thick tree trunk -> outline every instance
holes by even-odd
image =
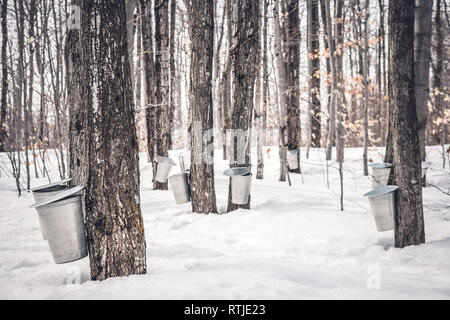
[[[68,156],[69,168],[69,174],[72,178],[71,185],[82,185],[86,186],[88,181],[88,162],[89,148],[88,137],[89,133],[88,120],[88,111],[84,108],[80,108],[81,100],[81,85],[80,87],[81,78],[80,71],[82,67],[81,57],[80,31],[76,29],[69,29],[67,35],[67,40],[65,50],[65,54],[67,90],[67,100],[69,112],[69,152]],[[72,5],[80,6],[81,0],[72,0]]]
[[[127,35],[125,5],[125,0],[113,2],[106,0],[100,0],[94,4],[91,0],[81,0],[81,9],[83,13],[80,37],[81,51],[81,109],[88,113],[89,143],[88,166],[88,181],[86,191],[86,223],[91,275],[91,280],[103,280],[110,277],[125,276],[133,274],[144,274],[146,270],[146,248],[139,193],[139,174],[137,140],[135,129],[133,94],[127,48]]]
[[[217,212],[214,182],[214,150],[213,127],[212,80],[212,68],[214,45],[214,6],[212,2],[200,0],[192,0],[191,5],[191,47],[190,90],[189,94],[191,109],[191,153],[190,182],[192,201],[192,211],[199,213],[213,213]]]
[[[247,131],[249,127],[250,118],[253,110],[253,95],[256,72],[258,38],[259,2],[250,0],[238,0],[233,3],[232,12],[232,36],[233,34],[231,50],[233,75],[233,101],[232,124],[231,128],[236,135],[243,131],[245,141],[244,146],[235,145],[235,138],[229,142],[233,145],[232,149],[235,152],[231,155],[230,164],[231,167],[240,166],[244,165],[250,167],[250,160],[248,156],[248,151],[251,146]],[[238,205],[231,202],[232,187],[230,178],[229,188],[228,205],[227,211],[229,212],[241,208],[250,209],[250,196],[246,205]],[[238,154],[245,155],[245,163],[238,163],[239,159]]]
[[[415,37],[414,49],[415,67],[415,74],[416,108],[418,123],[418,129],[420,148],[421,158],[424,162],[426,156],[425,147],[425,137],[427,118],[428,108],[427,104],[429,96],[429,73],[431,57],[431,36],[432,14],[433,1],[427,0],[416,0],[415,10],[415,23],[414,27]]]
[[[399,187],[396,198],[395,247],[402,247],[424,243],[425,239],[422,199],[422,185],[420,151],[416,111],[414,69],[414,2],[407,0],[389,0],[389,24],[390,28],[389,37],[389,102],[391,106],[391,130],[393,150],[393,165],[396,179],[396,183]]]

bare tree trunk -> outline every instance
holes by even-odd
[[[312,147],[321,147],[321,117],[320,94],[320,51],[319,30],[320,26],[319,19],[319,6],[318,1],[308,0],[308,60],[309,82],[309,111],[308,115],[309,121],[309,142]]]
[[[299,77],[300,71],[299,65],[300,59],[300,29],[299,12],[298,8],[299,2],[298,0],[286,0],[287,20],[287,43],[285,43],[285,48],[287,52],[286,78],[287,112],[288,149],[289,150],[297,150],[297,155],[298,169],[290,169],[291,172],[300,173],[300,154],[301,134],[300,111],[300,89]]]
[[[368,77],[369,68],[368,61],[368,20],[369,14],[368,12],[369,0],[366,0],[365,14],[364,27],[364,69],[363,74],[364,96],[364,136],[363,159],[363,167],[364,175],[368,177],[368,146],[369,142],[368,127],[368,110],[369,106]]]
[[[328,40],[328,44],[330,51],[330,61],[332,80],[332,87],[330,108],[329,115],[329,126],[327,146],[326,153],[326,159],[331,161],[332,153],[332,148],[335,140],[336,130],[336,104],[339,105],[338,99],[337,74],[336,66],[335,47],[334,39],[331,27],[330,2],[330,0],[325,1],[326,14],[327,28]]]
[[[212,2],[200,0],[193,0],[191,3],[191,24],[192,28],[190,33],[191,39],[191,57],[190,80],[191,130],[191,153],[190,182],[192,201],[192,211],[199,213],[213,213],[217,212],[214,182],[214,150],[213,127],[212,80],[212,69],[214,45],[214,6]]]
[[[420,147],[421,159],[423,162],[426,156],[425,145],[425,138],[427,118],[428,108],[427,104],[429,96],[429,74],[431,55],[431,36],[432,14],[433,1],[421,0],[416,0],[415,7],[415,22],[414,29],[415,37],[414,50],[415,74],[416,108],[418,123],[418,131]]]
[[[145,85],[145,116],[147,143],[147,158],[148,162],[152,162],[153,172],[153,176],[155,176],[157,164],[155,160],[156,139],[155,128],[155,120],[156,106],[152,106],[155,99],[155,87],[154,80],[155,72],[154,57],[152,37],[151,2],[142,0],[139,0],[139,7],[142,38],[142,49]]]
[[[135,128],[133,94],[127,48],[127,39],[125,0],[113,2],[106,0],[100,0],[95,4],[89,0],[81,0],[81,9],[83,13],[80,37],[81,51],[81,84],[82,100],[80,107],[88,113],[89,141],[88,169],[89,173],[86,195],[86,224],[91,274],[91,280],[103,280],[107,278],[146,273],[146,248],[139,193],[139,174],[137,140]]]
[[[174,121],[176,106],[175,81],[176,81],[175,58],[175,38],[176,6],[176,0],[170,0],[170,14],[169,49],[169,72],[170,84],[169,86],[170,90],[170,94],[169,98],[170,102],[169,107],[169,114],[168,118],[169,124],[169,128],[170,144],[169,148],[172,148],[172,141],[174,129]]]
[[[7,6],[8,0],[2,0],[1,7],[1,19],[2,37],[1,58],[2,78],[1,83],[2,85],[0,107],[0,152],[6,151],[6,142],[8,134],[6,127],[7,105],[8,81],[7,58],[6,53],[7,55],[8,30],[7,21]]]
[[[343,0],[337,0],[335,8],[335,26],[336,46],[335,50],[336,60],[336,74],[337,82],[336,86],[338,91],[335,96],[336,122],[336,160],[341,163],[344,161],[344,128],[343,126],[345,110],[345,94],[344,85],[345,81],[343,73],[343,56],[344,46],[343,23]],[[342,177],[342,164],[340,164],[341,176]],[[342,185],[342,179],[340,184]]]
[[[145,123],[145,115],[143,115],[142,100],[142,56],[142,32],[141,15],[139,11],[139,7],[138,5],[136,16],[136,31],[137,35],[136,48],[136,57],[137,57],[135,69],[135,93],[136,115],[136,119],[137,127],[136,127],[139,145],[139,149],[141,150],[142,143],[145,141],[145,135],[144,131]]]
[[[280,156],[280,181],[286,181],[286,169],[287,165],[286,156],[286,152],[288,144],[287,123],[287,103],[285,94],[287,90],[285,68],[283,58],[283,51],[281,45],[281,41],[282,37],[280,24],[279,9],[279,1],[275,0],[273,4],[273,10],[274,18],[273,22],[274,34],[274,51],[276,56],[275,58],[277,73],[278,98],[279,102],[279,118]]]
[[[435,34],[435,62],[433,70],[433,82],[434,104],[434,113],[432,116],[433,120],[441,119],[442,120],[446,120],[445,115],[445,94],[444,96],[445,89],[444,74],[445,76],[444,61],[446,60],[444,43],[445,37],[445,30],[441,18],[442,11],[441,10],[441,2],[444,2],[445,7],[445,1],[437,0],[436,3],[436,9],[434,19],[434,24],[436,29]],[[444,144],[448,143],[448,121],[435,121],[439,124],[433,125],[432,136],[432,142],[438,144]]]
[[[249,150],[251,147],[251,142],[248,138],[247,133],[253,108],[253,95],[256,72],[257,52],[258,43],[259,9],[259,1],[245,0],[238,0],[233,3],[232,12],[232,20],[234,23],[232,26],[232,49],[230,52],[232,56],[233,82],[233,96],[232,129],[237,134],[241,129],[244,133],[244,150],[239,148],[243,146],[236,146],[234,139],[230,142],[233,146],[234,153],[230,160],[230,166],[232,167],[245,165],[250,168]],[[242,205],[238,205],[231,202],[232,187],[230,178],[229,188],[228,205],[227,212],[233,211],[241,208],[250,209],[250,196],[247,204]],[[238,153],[245,156],[245,163],[237,163],[238,157]]]
[[[155,28],[155,75],[154,79],[155,87],[155,102],[154,100],[155,116],[154,128],[156,131],[156,155],[163,156],[168,156],[168,151],[171,146],[170,121],[170,87],[169,48],[169,23],[168,4],[169,0],[163,0],[155,4],[154,10]],[[153,188],[156,190],[168,190],[167,182],[164,183],[153,180]]]
[[[227,53],[225,66],[223,71],[221,85],[222,90],[222,94],[221,117],[223,122],[222,125],[223,135],[225,139],[223,141],[223,158],[224,160],[228,159],[229,154],[227,148],[227,130],[231,129],[231,111],[232,107],[231,102],[231,50],[232,43],[231,16],[231,0],[225,0],[227,21]]]
[[[264,98],[262,92],[262,55],[262,37],[262,20],[261,18],[264,13],[263,10],[263,0],[259,0],[259,14],[260,18],[259,21],[260,25],[258,28],[258,40],[257,57],[256,70],[257,68],[256,76],[255,91],[254,124],[256,132],[257,156],[257,170],[256,179],[263,179],[263,175],[264,161],[262,147],[263,139],[262,118],[263,100]]]
[[[390,118],[393,149],[393,165],[396,179],[396,183],[399,187],[396,198],[395,247],[404,247],[410,245],[417,245],[425,242],[425,237],[422,200],[422,187],[420,149],[418,135],[418,128],[416,112],[414,70],[414,2],[407,0],[389,0],[389,24],[390,28],[389,35],[389,102],[392,109]]]
[[[23,1],[19,0],[20,1],[14,0],[14,9],[16,17],[17,36],[18,46],[18,92],[18,100],[20,107],[23,111],[23,135],[25,150],[26,181],[26,187],[28,191],[30,188],[30,182],[29,157],[28,153],[29,147],[29,116],[27,104],[26,82],[25,71],[25,60],[24,53],[25,49],[24,38],[24,22],[25,16],[24,5]]]
[[[82,101],[82,89],[87,90],[81,86],[82,78],[80,72],[82,69],[80,35],[80,31],[74,28],[68,30],[65,51],[65,55],[67,90],[67,100],[69,112],[69,152],[68,156],[69,174],[72,178],[71,185],[82,185],[86,186],[88,182],[88,168],[89,144],[88,140],[90,127],[88,125],[88,110],[85,108],[80,108]],[[82,0],[72,0],[72,5],[80,6]]]
[[[323,32],[324,50],[329,52],[328,37],[327,19],[326,10],[325,0],[320,0],[321,14]],[[331,69],[330,58],[328,54],[325,59],[326,59],[326,72],[327,94],[327,110],[329,116],[330,111],[331,98],[332,94],[331,77]],[[324,135],[328,138],[330,127],[330,117],[328,116],[326,119],[326,131]]]
[[[31,146],[33,163],[34,163],[35,178],[39,178],[37,169],[38,165],[37,160],[35,156],[35,143],[36,132],[33,120],[33,104],[34,82],[34,57],[36,37],[35,32],[35,24],[37,16],[37,4],[36,0],[30,0],[28,12],[29,29],[28,36],[29,59],[29,63],[28,100],[26,106],[28,109],[29,121]]]

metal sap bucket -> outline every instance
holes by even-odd
[[[247,204],[250,193],[252,175],[248,167],[236,167],[225,170],[223,174],[227,176],[231,177],[232,195],[231,202],[235,204],[241,204],[239,205]]]
[[[376,225],[378,231],[386,231],[394,229],[394,223],[395,203],[394,192],[399,188],[396,186],[386,186],[379,188],[375,189],[363,195],[368,197],[369,202]]]
[[[423,161],[421,162],[422,178],[424,178],[425,177],[427,170],[429,166],[428,162],[427,161]]]
[[[297,149],[295,150],[288,150],[287,153],[287,162],[290,170],[294,170],[298,169],[298,151]]]
[[[373,163],[368,165],[372,168],[372,188],[378,188],[386,186],[388,183],[390,173],[392,165],[391,163]]]
[[[39,203],[63,191],[68,189],[69,187],[68,183],[70,182],[71,178],[67,178],[67,179],[49,184],[41,186],[31,189],[35,202],[35,203]],[[39,221],[43,239],[47,241],[46,230],[40,218]]]
[[[50,249],[55,262],[58,264],[75,261],[83,258],[87,256],[87,250],[85,236],[85,228],[81,204],[81,196],[76,194],[84,188],[81,185],[56,194],[40,203],[36,203],[31,207],[35,207],[45,229]]]
[[[159,182],[165,183],[167,180],[170,171],[172,167],[176,165],[176,164],[173,160],[168,157],[160,156],[156,156],[155,160],[157,161],[157,169],[156,174],[154,179]]]
[[[181,204],[189,202],[191,197],[190,198],[190,194],[189,179],[188,172],[184,172],[184,173],[177,174],[169,177],[168,179],[168,183],[176,202],[176,204]]]

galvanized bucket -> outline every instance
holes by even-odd
[[[160,156],[155,157],[158,164],[157,165],[157,169],[156,174],[154,179],[157,181],[164,183],[166,182],[170,171],[172,167],[176,165],[176,164],[173,160],[168,157]]]
[[[388,231],[394,229],[394,223],[395,203],[394,192],[399,188],[396,186],[387,186],[375,189],[363,195],[368,197],[369,202],[376,225],[378,231]]]
[[[390,173],[392,165],[391,163],[373,163],[368,165],[372,168],[372,187],[374,188],[378,188],[386,186],[388,183]]]
[[[49,184],[41,186],[31,189],[35,202],[35,203],[39,203],[69,188],[68,184],[72,178],[67,178],[67,179]],[[43,239],[47,241],[46,230],[40,218],[39,221]]]
[[[231,202],[235,204],[241,204],[239,205],[247,204],[250,193],[251,182],[252,176],[248,167],[234,167],[236,168],[231,168],[224,171],[224,175],[231,177],[232,195]]]
[[[168,178],[168,182],[170,189],[171,189],[176,202],[176,204],[181,204],[186,203],[190,201],[190,193],[188,172],[184,172],[186,173],[182,173],[171,176]]]
[[[290,170],[294,170],[298,169],[298,151],[297,149],[295,150],[288,150],[287,153],[287,162]]]
[[[59,193],[41,202],[33,205],[36,209],[40,219],[45,228],[49,246],[53,256],[55,263],[60,264],[75,261],[83,258],[87,256],[87,250],[85,236],[85,228],[81,204],[81,196],[76,194],[83,189],[82,185]]]

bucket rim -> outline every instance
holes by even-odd
[[[72,180],[72,177],[71,177],[64,179],[60,181],[55,182],[48,184],[36,187],[30,190],[33,192],[39,191],[44,189],[52,187],[61,185],[65,185]]]
[[[158,163],[162,163],[167,164],[172,166],[176,166],[176,163],[169,157],[163,156],[159,156],[159,155],[155,157],[156,162]]]
[[[85,187],[80,185],[61,192],[51,197],[50,197],[39,203],[36,203],[29,207],[33,208],[36,208],[53,203],[64,199],[70,196],[74,195],[83,189]]]
[[[186,175],[188,175],[188,172],[184,171],[186,172],[182,172],[175,174],[174,174],[168,177],[168,179],[174,177]]]
[[[390,168],[392,167],[392,163],[386,163],[382,162],[384,163],[371,163],[370,162],[369,167],[377,169],[386,168]]]
[[[69,204],[70,203],[77,202],[81,200],[81,195],[77,194],[73,195],[71,195],[64,198],[60,200],[45,205],[46,208],[53,208]],[[38,210],[41,209],[42,209],[43,206],[41,206],[36,208],[37,211],[40,216],[43,212]]]
[[[390,185],[388,186],[386,186],[374,189],[364,194],[363,196],[368,197],[374,197],[383,195],[391,193],[395,191],[399,188],[398,186]]]
[[[227,169],[222,173],[226,176],[232,177],[233,176],[243,176],[248,174],[249,172],[250,174],[250,170],[249,168],[244,166],[245,167],[235,167]]]

